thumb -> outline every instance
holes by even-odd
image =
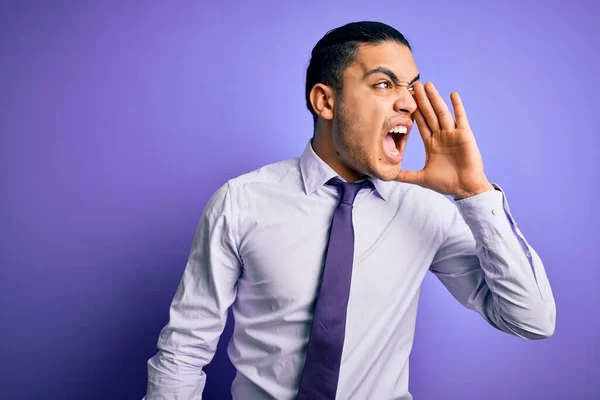
[[[424,181],[424,170],[416,171],[400,170],[395,180],[401,182],[422,185]]]

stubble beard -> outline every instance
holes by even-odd
[[[336,108],[336,122],[334,126],[333,138],[335,150],[341,160],[346,166],[359,174],[367,175],[373,177],[386,181],[394,179],[398,175],[388,171],[380,171],[373,165],[367,149],[363,145],[360,134],[353,129],[360,125],[357,118],[352,118],[342,102]]]

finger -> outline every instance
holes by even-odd
[[[420,110],[432,133],[440,130],[440,125],[436,114],[425,91],[423,86],[421,82],[417,81],[413,86],[415,91],[415,97],[417,101],[418,109]]]
[[[432,135],[432,131],[431,130],[427,124],[420,110],[417,109],[413,114],[419,130],[419,132],[421,136],[424,141],[428,140]]]
[[[402,182],[414,184],[423,186],[424,181],[424,170],[416,171],[400,170],[395,180],[399,182]]]
[[[443,99],[439,94],[432,82],[427,82],[424,87],[426,93],[431,103],[439,121],[441,128],[446,131],[453,131],[456,127],[454,119],[447,105]]]
[[[470,129],[470,125],[468,120],[466,111],[463,104],[458,92],[453,92],[450,97],[453,105],[454,111],[456,118],[456,124],[458,128],[463,129]]]

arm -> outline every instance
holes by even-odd
[[[226,183],[215,192],[205,208],[198,226],[186,267],[170,307],[169,322],[161,331],[157,346],[159,350],[147,363],[148,373],[147,400],[156,400],[180,398],[201,400],[207,374],[201,369],[212,360],[221,334],[226,323],[227,311],[236,297],[236,284],[240,273],[241,267],[231,234],[232,211],[229,187]]]
[[[490,324],[500,330],[526,339],[540,339],[552,336],[555,328],[555,303],[542,261],[534,249],[529,245],[516,225],[508,207],[506,196],[497,184],[494,190],[456,201],[456,207],[449,201],[444,213],[449,215],[446,220],[446,239],[436,254],[430,269],[462,305],[477,312]]]

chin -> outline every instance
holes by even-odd
[[[396,179],[399,171],[401,167],[401,162],[395,164],[388,161],[384,156],[379,156],[372,165],[370,169],[370,175],[384,181],[391,181]]]
[[[396,179],[398,175],[398,170],[401,168],[398,166],[399,167],[392,170],[388,168],[386,169],[381,169],[374,171],[371,175],[383,181],[392,181]]]
[[[342,162],[357,175],[366,175],[385,181],[392,181],[396,179],[401,165],[401,161],[395,163],[388,159],[383,153],[379,152],[358,151],[345,153],[338,150],[342,155]]]

